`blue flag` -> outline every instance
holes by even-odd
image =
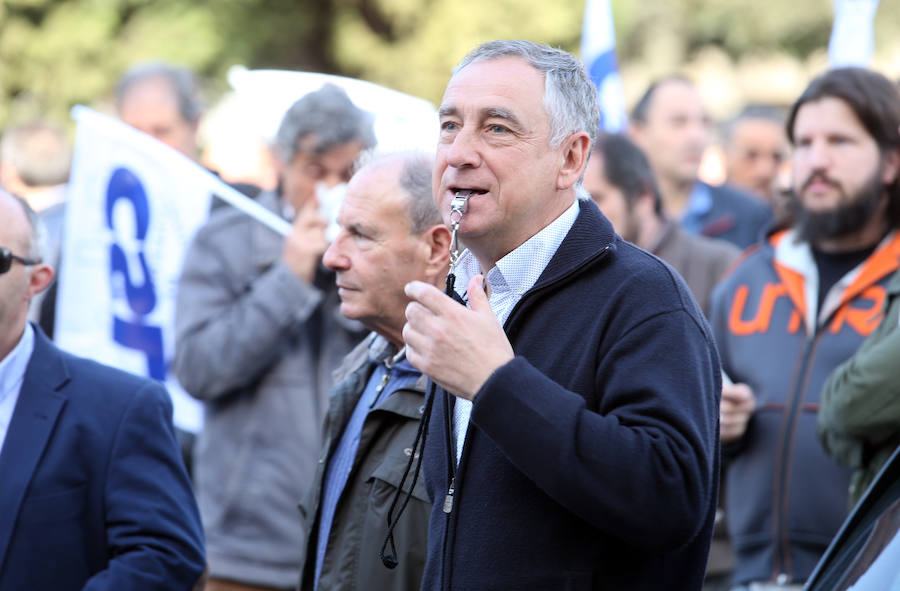
[[[586,0],[581,47],[582,58],[589,74],[597,89],[600,105],[600,129],[611,132],[619,132],[626,128],[627,120],[622,83],[618,70],[615,52],[615,35],[611,8],[609,0]]]

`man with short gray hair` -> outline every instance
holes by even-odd
[[[695,591],[701,587],[715,513],[718,471],[717,402],[721,384],[718,359],[706,321],[682,278],[660,260],[619,238],[593,202],[576,198],[597,128],[597,97],[580,61],[563,51],[525,41],[499,41],[483,45],[465,58],[448,83],[440,109],[440,134],[433,176],[435,200],[446,222],[455,226],[468,247],[454,266],[457,301],[425,282],[410,282],[403,335],[409,361],[440,386],[433,403],[421,464],[432,504],[423,590],[590,589]]]
[[[341,317],[333,275],[320,265],[326,247],[326,220],[320,215],[317,192],[341,186],[349,179],[360,153],[375,146],[371,116],[357,108],[337,87],[325,87],[298,100],[284,116],[277,137],[279,188],[259,195],[258,203],[293,222],[286,238],[231,208],[214,211],[207,225],[200,229],[187,253],[177,295],[174,373],[187,392],[205,402],[205,424],[194,453],[196,488],[207,537],[210,578],[207,590],[293,589],[298,581],[300,556],[307,535],[297,515],[297,503],[306,493],[314,474],[333,371],[363,335],[360,325]]]
[[[330,407],[325,426],[325,438],[315,483],[302,507],[310,532],[300,590],[363,591],[374,589],[418,591],[425,560],[427,528],[430,504],[422,482],[416,484],[402,520],[393,529],[398,567],[388,570],[379,557],[391,504],[401,489],[404,471],[421,420],[427,379],[406,360],[402,332],[406,304],[405,285],[413,279],[440,286],[446,273],[449,257],[450,234],[433,202],[431,188],[432,159],[420,154],[399,154],[378,158],[365,166],[352,178],[338,216],[340,231],[324,255],[323,263],[335,272],[343,316],[357,320],[374,332],[348,356],[336,374],[337,384],[329,396]]]

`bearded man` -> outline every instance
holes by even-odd
[[[793,106],[787,121],[787,135],[794,147],[793,166],[792,228],[773,234],[744,260],[713,293],[712,322],[725,373],[735,382],[723,388],[720,426],[728,468],[727,491],[728,525],[736,555],[735,583],[746,589],[800,588],[839,527],[846,513],[849,472],[827,456],[815,436],[821,388],[832,370],[851,356],[879,322],[887,293],[886,286],[900,258],[900,183],[897,178],[900,167],[900,95],[894,85],[882,75],[860,68],[835,69],[813,80]]]

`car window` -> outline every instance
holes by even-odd
[[[875,521],[866,539],[849,564],[844,577],[836,591],[900,591],[900,530],[900,500],[895,500],[891,506]]]

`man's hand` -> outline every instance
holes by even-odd
[[[406,307],[407,322],[403,329],[403,336],[407,349],[407,357],[410,363],[452,394],[471,400],[495,370],[514,358],[514,353],[501,325],[491,310],[488,299],[482,288],[483,275],[475,275],[468,284],[469,308],[463,307],[433,286],[416,280],[406,285],[405,293],[412,300]]]
[[[325,234],[328,223],[318,212],[316,200],[309,200],[298,212],[293,222],[291,231],[285,239],[282,255],[282,259],[288,268],[298,277],[308,282],[312,282],[318,264],[328,245]]]
[[[746,430],[748,422],[756,407],[756,399],[751,389],[747,384],[741,383],[734,384],[725,382],[723,386],[720,408],[720,438],[723,443],[729,443],[742,437]]]

